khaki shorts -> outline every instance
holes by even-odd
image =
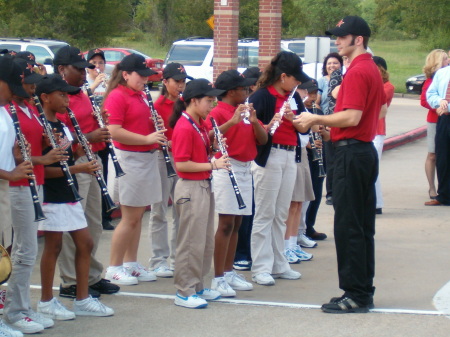
[[[302,161],[296,164],[297,166],[297,172],[295,185],[292,198],[292,201],[299,202],[310,201],[315,200],[314,191],[313,192],[312,182],[309,164],[306,148],[303,146],[301,157]]]

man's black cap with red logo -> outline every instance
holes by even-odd
[[[332,35],[336,36],[341,37],[349,35],[364,36],[369,37],[371,36],[371,32],[370,28],[365,20],[358,16],[346,16],[341,20],[337,23],[336,27],[325,32],[326,35]]]
[[[132,54],[125,56],[119,64],[119,69],[123,71],[133,72],[137,72],[139,75],[144,76],[149,76],[153,75],[157,73],[148,67],[145,59],[143,56],[136,54]]]
[[[193,80],[193,77],[187,75],[186,71],[183,65],[179,63],[171,63],[167,65],[166,66],[163,71],[163,78],[165,79],[172,78],[175,80],[188,79]]]
[[[86,61],[78,48],[70,46],[65,46],[58,50],[53,60],[53,64],[56,66],[61,65],[71,65],[79,69],[83,68],[87,68],[94,69],[96,66]]]

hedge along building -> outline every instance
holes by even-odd
[[[239,4],[240,0],[214,0],[214,47],[213,70],[214,81],[220,73],[226,70],[233,69],[237,69],[238,59]],[[282,0],[259,0],[259,67],[263,69],[280,50],[281,30],[282,8]]]

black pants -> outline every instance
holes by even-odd
[[[108,172],[108,165],[109,153],[107,148],[104,149],[99,151],[98,150],[98,155],[100,158],[102,162],[103,168],[103,175],[105,182],[107,182]],[[112,221],[111,214],[113,212],[109,212],[108,213],[106,204],[103,198],[102,199],[102,221]]]
[[[326,168],[327,179],[326,180],[326,197],[331,197],[333,193],[333,188],[332,184],[333,180],[334,164],[334,154],[335,150],[333,146],[331,141],[327,141],[325,142],[324,143],[324,149],[326,154],[325,158]]]
[[[255,212],[255,207],[254,196],[253,194],[252,211],[252,215],[243,216],[241,225],[239,229],[238,236],[238,240],[237,244],[235,257],[234,261],[252,261],[251,254],[251,236],[253,224],[253,220]],[[254,189],[252,189],[253,193],[254,195]]]
[[[368,143],[361,143],[338,147],[335,150],[334,172],[333,179],[333,205],[335,210],[334,225],[334,231],[337,256],[339,283],[339,287],[344,290],[345,294],[360,304],[369,304],[374,293],[373,282],[375,267],[374,245],[376,197],[375,192],[375,184],[378,174],[378,156],[372,142]]]
[[[322,198],[323,184],[325,177],[319,177],[319,161],[313,161],[312,149],[307,149],[308,157],[313,189],[315,197],[315,200],[311,201],[306,212],[305,222],[306,224],[306,235],[309,236],[315,232],[314,227],[318,210],[320,206]],[[323,152],[323,156],[325,159],[325,152]]]
[[[436,154],[436,168],[438,184],[438,189],[437,191],[438,195],[437,199],[441,204],[450,205],[450,115],[443,115],[439,117],[436,128],[436,133],[435,142],[436,146],[435,150]]]

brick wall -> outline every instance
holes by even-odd
[[[260,0],[259,3],[259,66],[262,70],[280,50],[281,30],[282,4],[282,0]]]
[[[239,0],[214,0],[214,26],[214,49],[213,72],[213,77],[214,81],[221,72],[231,69],[236,69],[238,60],[237,47],[239,24]]]

